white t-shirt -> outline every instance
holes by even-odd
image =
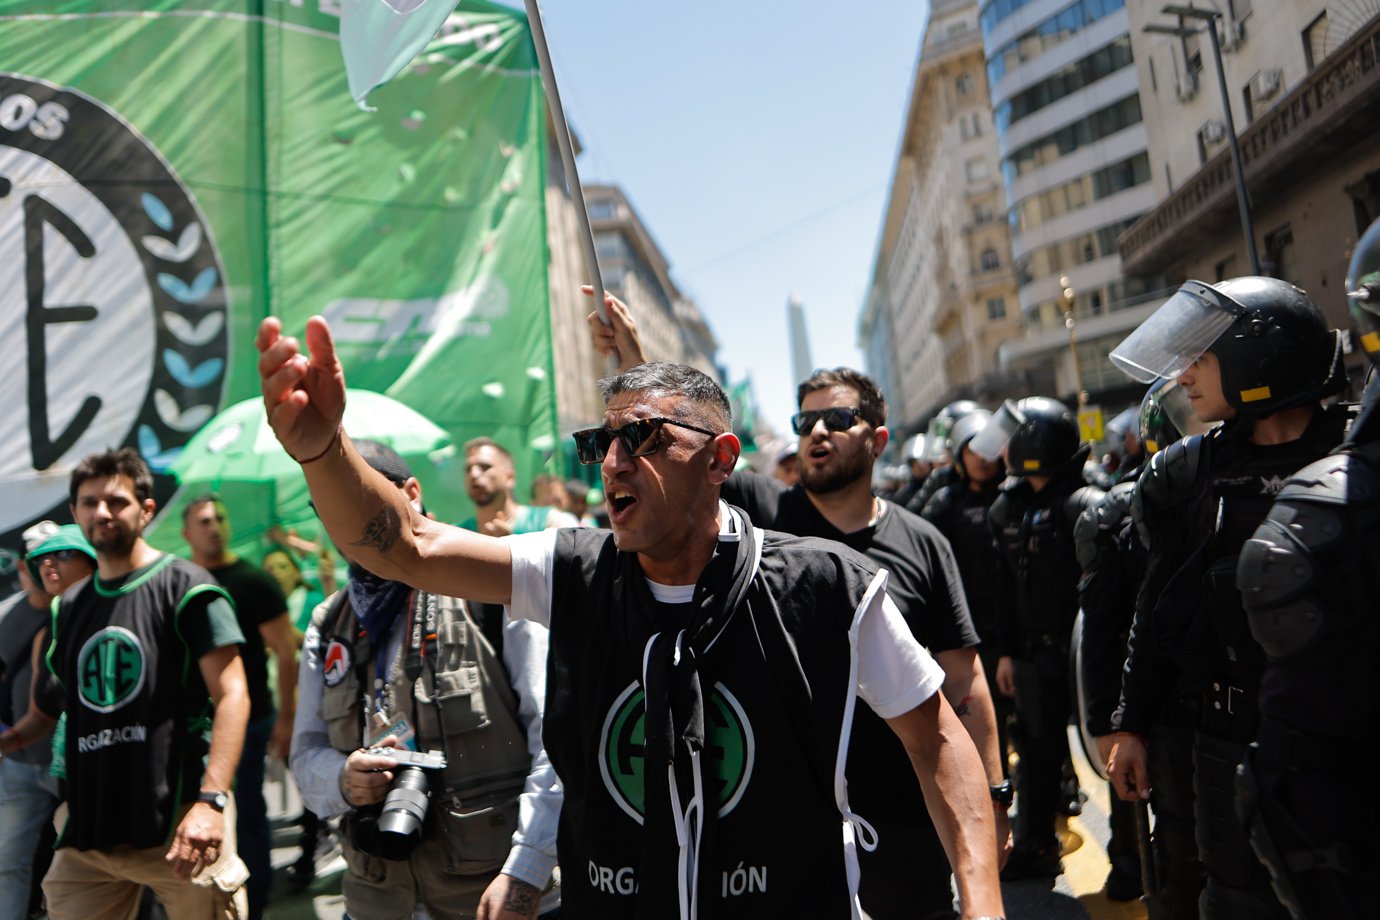
[[[892,601],[882,592],[876,592],[870,609],[863,616],[858,643],[857,694],[881,717],[894,719],[928,700],[942,685],[945,673],[915,638]],[[512,560],[512,591],[509,615],[514,619],[527,619],[549,626],[558,530],[547,530],[508,537]],[[647,581],[655,598],[666,603],[687,603],[692,598],[694,586],[667,586]]]

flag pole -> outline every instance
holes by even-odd
[[[590,223],[575,161],[573,145],[561,102],[537,0],[524,0],[536,52],[553,122],[557,145],[564,169],[568,191],[575,204],[584,260],[600,318],[605,325],[610,325],[604,302],[604,292]]]

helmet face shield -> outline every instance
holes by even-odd
[[[1120,370],[1139,382],[1148,384],[1159,378],[1176,378],[1206,351],[1245,311],[1243,307],[1206,284],[1189,280],[1174,295],[1139,326],[1110,353],[1110,359]]]
[[[975,453],[991,461],[999,459],[1010,438],[1025,420],[1016,405],[1007,399],[1002,405],[986,422],[982,429],[972,439],[968,446]]]
[[[1139,424],[1140,436],[1149,455],[1153,455],[1163,448],[1185,436],[1205,433],[1218,425],[1199,421],[1184,390],[1171,378],[1154,387],[1146,394],[1139,412]]]
[[[928,451],[928,437],[924,434],[917,434],[908,439],[903,446],[902,452],[904,461],[909,462],[929,462],[927,455]]]
[[[1349,265],[1346,281],[1349,310],[1357,338],[1362,349],[1372,362],[1380,363],[1380,220],[1376,220],[1358,242]]]
[[[950,434],[953,424],[953,419],[941,412],[929,421],[924,437],[925,445],[925,453],[921,459],[933,463],[943,462],[947,458],[948,452],[947,447]]]

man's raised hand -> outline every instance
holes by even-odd
[[[268,421],[278,439],[290,456],[300,461],[317,458],[332,446],[341,423],[345,401],[345,380],[326,321],[320,315],[308,319],[305,337],[310,356],[303,354],[298,339],[283,336],[281,320],[269,316],[260,325],[255,343],[260,355],[258,366]]]
[[[606,291],[604,297],[604,306],[609,319],[608,325],[603,322],[598,311],[591,312],[587,317],[593,347],[600,354],[614,357],[617,361],[620,373],[646,361],[636,323],[626,305]],[[581,285],[581,292],[592,299],[594,295],[592,285]]]

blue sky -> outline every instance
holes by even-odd
[[[546,0],[541,9],[567,115],[584,148],[578,163],[582,181],[616,182],[625,190],[670,261],[674,278],[704,311],[721,343],[720,359],[734,380],[751,373],[760,407],[770,423],[782,432],[795,406],[786,327],[786,300],[793,291],[805,305],[814,364],[862,366],[855,325],[868,282],[919,43],[928,11],[928,3],[875,0],[866,4],[782,2],[665,4],[646,0]]]

